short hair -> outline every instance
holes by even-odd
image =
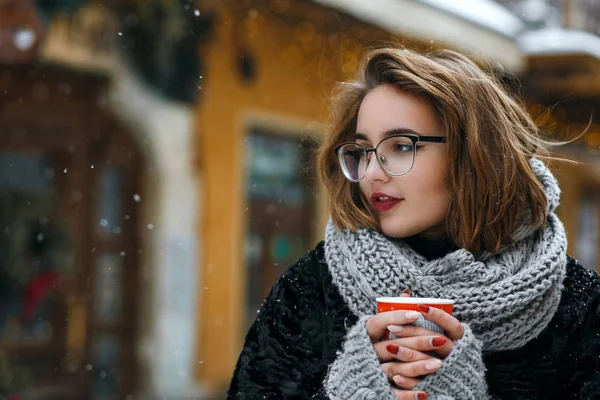
[[[530,209],[533,225],[541,228],[546,222],[547,198],[529,163],[530,158],[548,156],[547,144],[537,126],[521,103],[507,92],[492,73],[486,72],[468,57],[450,50],[438,50],[423,54],[404,48],[385,48],[370,51],[363,60],[355,80],[339,84],[333,99],[330,129],[319,151],[317,165],[319,177],[327,192],[332,221],[340,229],[347,228],[354,230],[363,227],[379,229],[375,211],[361,193],[358,185],[347,180],[341,170],[334,149],[340,143],[352,140],[356,131],[357,117],[361,103],[369,91],[382,84],[390,84],[405,93],[420,97],[430,104],[446,134],[450,199],[449,212],[446,219],[446,233],[457,245],[475,254],[485,251],[497,252],[501,248],[512,243],[510,235],[523,221],[525,210]]]

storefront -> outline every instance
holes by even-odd
[[[198,184],[192,148],[199,58],[181,68],[180,60],[197,51],[206,20],[172,2],[118,2],[119,7],[105,7],[102,2],[72,1],[44,2],[44,8],[33,1],[2,1],[0,12],[2,42],[0,46],[0,219],[3,234],[0,242],[2,283],[0,309],[0,398],[17,392],[25,398],[66,399],[184,398],[200,396],[194,376],[198,250],[200,244],[197,236]],[[190,42],[185,35],[168,36],[156,22],[139,17],[157,9],[160,15],[190,22],[197,35]]]

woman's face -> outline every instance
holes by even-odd
[[[449,195],[446,183],[448,176],[446,144],[421,142],[417,144],[414,166],[407,175],[396,177],[386,175],[371,152],[369,165],[364,177],[359,183],[361,192],[374,208],[377,213],[381,229],[385,235],[396,238],[405,238],[416,234],[426,239],[437,239],[445,236],[445,221],[449,206]],[[431,107],[425,100],[403,92],[391,85],[384,84],[368,92],[359,109],[355,139],[359,143],[368,148],[374,148],[390,131],[409,130],[415,132],[406,132],[426,136],[446,136]]]

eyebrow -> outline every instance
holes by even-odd
[[[394,129],[388,130],[383,133],[383,138],[386,138],[394,135],[405,134],[410,134],[419,136],[423,135],[411,129],[407,128],[396,128]],[[370,139],[365,134],[357,132],[354,136],[355,141],[356,140],[363,140],[367,141]]]

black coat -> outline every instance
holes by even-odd
[[[358,318],[350,311],[334,284],[325,261],[323,242],[296,263],[277,280],[246,337],[245,344],[238,361],[228,394],[228,399],[325,399],[322,386],[329,367],[336,358],[336,352],[341,349],[347,330],[356,323]],[[551,322],[539,336],[520,349],[483,354],[487,370],[486,376],[490,393],[499,399],[600,399],[600,278],[570,258],[559,308]]]

